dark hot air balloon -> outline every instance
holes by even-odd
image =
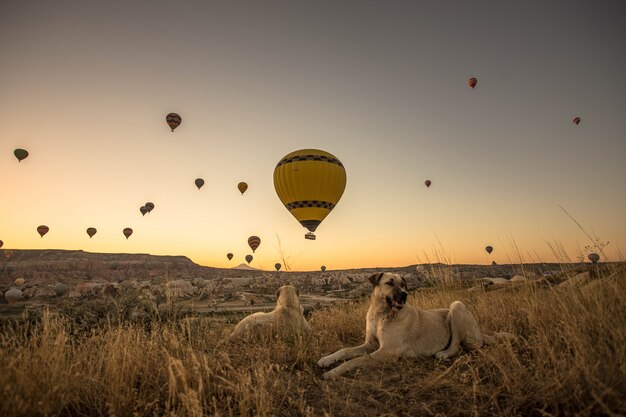
[[[431,184],[431,181],[430,180],[426,180],[425,183],[426,187],[429,188]]]
[[[19,148],[14,150],[14,154],[17,159],[18,159],[18,162],[22,162],[21,161],[29,156],[29,152],[23,149],[19,149]]]
[[[170,127],[172,132],[181,124],[182,120],[181,116],[176,113],[169,113],[166,117],[166,121],[169,126]]]
[[[279,161],[273,173],[273,180],[276,193],[283,204],[302,226],[310,231],[304,235],[306,239],[314,240],[316,229],[325,218],[334,208],[340,199],[345,189],[346,183],[346,171],[340,160],[330,153],[321,150],[311,149],[303,149],[288,154]]]
[[[251,264],[249,263],[253,260],[253,256],[251,255],[246,255],[245,259],[248,264]]]
[[[580,117],[576,117],[573,119],[573,123],[577,125],[579,125],[580,121],[581,123],[581,119]]]
[[[248,239],[248,243],[254,254],[255,251],[259,246],[261,242],[261,239],[257,236],[250,236]]]
[[[491,246],[486,246],[485,249],[488,254],[491,254],[493,250],[493,247]]]
[[[86,231],[90,238],[91,238],[97,233],[97,229],[92,227],[89,227]]]
[[[61,283],[57,283],[54,287],[54,291],[58,298],[64,295],[69,291],[69,287],[65,284]]]
[[[598,263],[599,259],[600,261],[600,256],[596,253],[591,253],[588,255],[588,259],[594,264]]]
[[[245,182],[239,182],[237,187],[239,188],[237,189],[241,192],[242,196],[248,188],[248,184]]]
[[[145,207],[148,213],[149,213],[154,209],[155,205],[151,202],[147,202],[145,205]]]
[[[279,271],[281,269],[281,265],[280,263],[276,263],[275,266],[276,271]]]
[[[41,225],[37,227],[37,231],[40,235],[42,237],[49,231],[49,227],[44,225]]]
[[[326,270],[326,266],[322,265],[320,268],[322,272],[325,272]]]
[[[234,256],[233,253],[227,253],[227,255],[226,255],[229,261],[232,260],[233,256]]]
[[[467,80],[467,85],[473,89],[476,86],[478,81],[477,78],[473,77]]]
[[[148,213],[148,209],[144,206],[142,206],[140,207],[140,211],[143,217],[146,213]]]
[[[205,182],[202,178],[198,178],[195,180],[195,184],[198,189],[201,189]]]
[[[0,249],[3,245],[3,242],[4,241],[0,240]]]
[[[132,228],[124,228],[123,231],[123,233],[127,240],[133,233],[133,232]]]

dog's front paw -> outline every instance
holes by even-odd
[[[326,367],[327,367],[334,363],[335,361],[332,357],[332,355],[329,355],[322,358],[317,362],[318,366],[323,368]]]
[[[331,370],[331,371],[326,372],[323,374],[323,378],[326,380],[334,379],[337,378],[338,375],[336,374],[335,370]]]
[[[444,351],[437,352],[435,355],[436,358],[440,360],[445,360],[449,359],[450,355],[449,357],[448,351],[447,353],[444,349]]]

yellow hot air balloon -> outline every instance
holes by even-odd
[[[314,233],[318,226],[336,205],[343,194],[346,184],[346,171],[340,160],[330,153],[321,150],[311,149],[303,149],[288,154],[279,161],[274,171],[273,178],[276,192],[281,201],[289,211],[309,232],[304,235],[306,239],[314,240],[316,237]]]

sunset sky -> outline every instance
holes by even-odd
[[[626,1],[610,1],[194,1],[59,1],[14,1],[3,5],[0,15],[0,178],[0,237],[6,249],[81,249],[86,251],[186,255],[199,264],[226,268],[244,262],[250,234],[263,239],[251,266],[270,270],[283,254],[292,270],[398,266],[441,260],[460,263],[518,262],[515,244],[525,262],[556,261],[547,241],[561,243],[573,259],[590,240],[558,206],[565,208],[588,232],[610,243],[605,252],[613,260],[623,260],[626,243],[626,48]],[[304,240],[305,231],[284,207],[273,189],[272,172],[282,156],[301,148],[323,149],[339,158],[348,171],[344,197],[317,230],[317,241]],[[182,125],[172,134],[164,120],[169,111],[182,115]],[[13,149],[26,148],[31,156],[18,164]],[[156,205],[144,218],[138,208],[150,200]],[[51,227],[44,239],[35,230],[40,223]],[[240,180],[250,185],[243,197],[235,187]],[[200,191],[193,184],[198,176],[207,181]],[[88,226],[99,230],[91,240],[84,231]],[[476,76],[479,84],[472,90],[465,81]],[[135,229],[129,240],[121,234],[124,227]],[[490,256],[483,249],[488,244],[495,248]],[[577,127],[571,120],[578,115],[583,120]],[[229,263],[226,252],[236,254]]]

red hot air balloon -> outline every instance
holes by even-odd
[[[486,246],[485,249],[488,254],[491,254],[493,250],[493,247],[491,246]]]
[[[248,264],[250,264],[253,259],[253,256],[251,255],[246,255],[245,259]]]
[[[248,188],[248,184],[245,182],[239,182],[237,188],[238,186],[238,190],[241,192],[242,196]]]
[[[91,238],[97,233],[97,229],[92,227],[89,227],[86,231],[90,238]]]
[[[430,180],[426,180],[425,183],[426,187],[429,188],[431,184],[431,181]]]
[[[148,209],[144,206],[142,206],[140,207],[140,211],[143,217],[146,213],[148,213]]]
[[[259,246],[261,242],[261,239],[257,236],[250,236],[248,239],[248,243],[254,254],[255,251]]]
[[[133,233],[133,232],[132,228],[124,228],[123,231],[123,233],[127,240]]]
[[[276,263],[275,266],[276,271],[279,271],[281,269],[281,265],[280,263]]]
[[[326,266],[322,265],[320,268],[322,272],[325,272],[326,270]]]
[[[182,119],[181,116],[176,113],[169,113],[166,117],[166,121],[169,126],[170,127],[172,132],[182,123]]]
[[[44,225],[41,225],[37,227],[37,231],[40,235],[42,237],[49,231],[49,227]]]
[[[233,253],[229,253],[226,255],[229,261],[232,260],[233,256],[234,256]]]
[[[18,160],[18,162],[20,162],[24,159],[28,157],[29,155],[28,151],[19,148],[14,150],[14,154],[15,156]]]
[[[478,80],[476,79],[478,78],[472,77],[467,80],[467,85],[473,89],[477,84]]]
[[[195,180],[195,184],[198,189],[201,189],[205,182],[202,178],[198,178]]]
[[[573,119],[573,123],[577,125],[579,125],[580,121],[581,123],[581,119],[580,117],[576,117]]]

